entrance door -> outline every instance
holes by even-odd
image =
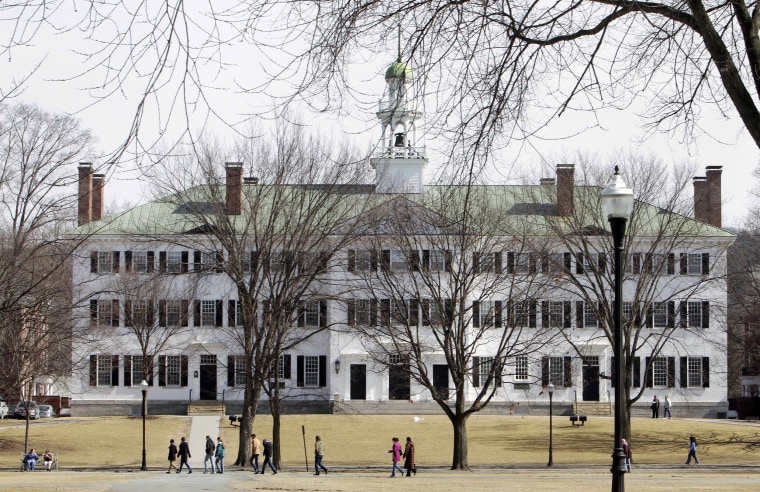
[[[594,366],[584,364],[583,369],[583,401],[599,401],[599,375],[600,373],[598,365]]]
[[[201,355],[200,374],[200,400],[217,400],[217,370],[216,355]]]
[[[389,370],[389,400],[410,400],[410,385],[409,364],[407,359],[400,356],[393,356],[390,361]]]
[[[366,400],[366,365],[362,364],[350,364],[350,400]]]
[[[433,383],[435,392],[442,398],[447,400],[449,396],[449,373],[447,364],[441,365],[433,365]]]

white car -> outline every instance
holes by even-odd
[[[0,418],[4,419],[7,418],[9,410],[7,405],[5,401],[0,401]]]

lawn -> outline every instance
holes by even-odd
[[[424,421],[415,423],[411,416],[323,415],[285,415],[282,427],[283,464],[287,467],[302,467],[304,462],[304,442],[301,426],[305,426],[307,455],[312,463],[314,435],[319,434],[326,443],[325,465],[387,465],[391,438],[411,436],[415,442],[418,466],[445,466],[450,464],[452,452],[452,429],[444,416],[425,416]],[[633,420],[632,444],[635,464],[681,464],[686,458],[688,437],[692,434],[698,438],[700,460],[707,464],[757,464],[757,449],[760,444],[760,425],[727,421],[672,420],[640,418]],[[141,446],[141,422],[139,418],[110,417],[61,419],[32,422],[29,443],[40,451],[48,447],[61,454],[61,466],[139,466]],[[548,417],[492,416],[473,416],[468,423],[469,461],[472,466],[543,465],[548,459]],[[596,464],[610,461],[613,426],[612,418],[593,417],[582,427],[572,427],[566,417],[554,417],[553,460],[555,464]],[[178,416],[158,416],[147,420],[147,453],[149,466],[164,466],[167,440],[189,434],[191,418]],[[24,431],[22,421],[7,420],[0,423],[0,468],[14,467],[22,451]],[[227,419],[220,417],[220,432],[227,445],[228,456],[234,459],[237,451],[238,429],[230,426]],[[253,430],[261,437],[271,437],[271,416],[257,416]],[[194,462],[200,462],[201,450],[196,450]]]

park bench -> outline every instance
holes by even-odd
[[[569,419],[574,427],[583,426],[587,420],[587,416],[585,415],[571,415]]]
[[[20,462],[20,471],[27,471],[26,469],[27,467],[25,458],[26,454],[22,452]],[[35,471],[40,470],[45,470],[45,465],[41,455],[40,454],[40,458],[37,462],[35,466]],[[53,453],[53,461],[51,467],[53,469],[58,470],[58,453]]]

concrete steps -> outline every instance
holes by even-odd
[[[577,402],[573,404],[573,413],[577,415],[588,415],[607,416],[612,415],[612,403],[608,402]]]
[[[187,416],[202,416],[206,415],[211,416],[223,416],[226,412],[226,406],[224,402],[212,401],[193,401],[188,403],[187,408]]]

